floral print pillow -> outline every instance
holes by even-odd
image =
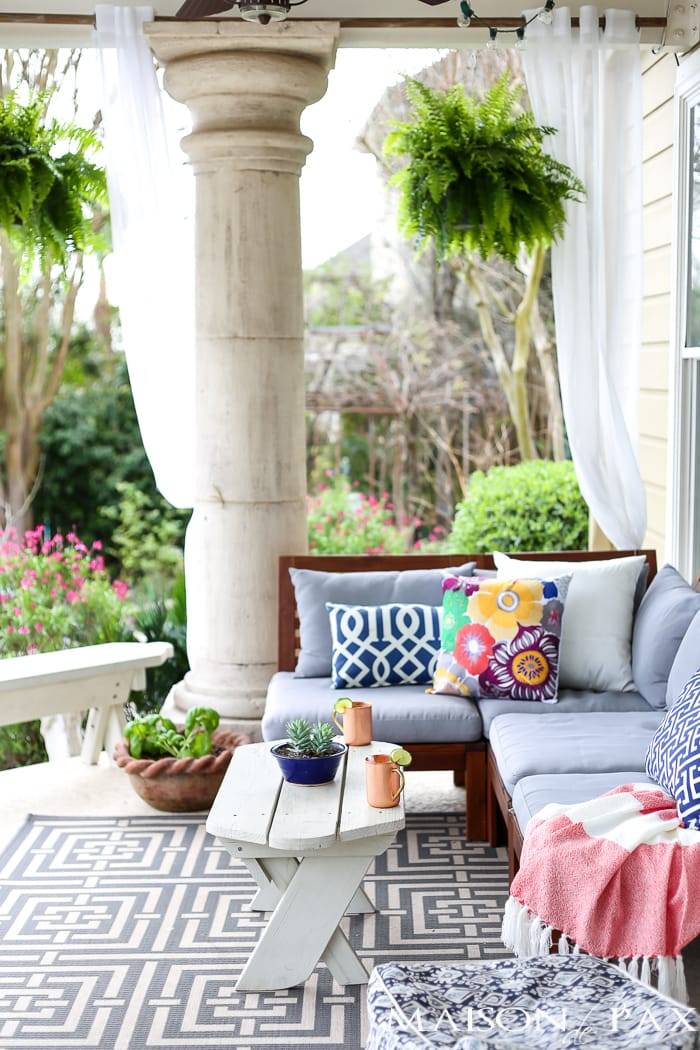
[[[434,676],[433,692],[463,696],[556,702],[559,676],[559,654],[564,606],[571,576],[567,575],[552,580],[520,579],[509,581],[447,575],[443,582],[443,610],[441,630],[441,648]]]

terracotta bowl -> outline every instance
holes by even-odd
[[[239,746],[251,743],[250,736],[233,733],[225,729],[218,729],[213,733],[211,754],[197,758],[180,758],[166,757],[155,759],[146,758],[136,759],[130,755],[127,740],[121,739],[114,749],[114,758],[117,765],[127,773],[136,793],[153,808],[166,812],[192,812],[210,809],[235,750]]]

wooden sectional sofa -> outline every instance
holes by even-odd
[[[487,840],[494,845],[507,841],[514,871],[522,842],[522,832],[513,816],[510,796],[504,785],[486,737],[482,735],[481,739],[462,742],[418,742],[409,738],[393,741],[406,747],[413,755],[412,768],[418,770],[452,770],[456,784],[466,786],[466,826],[468,838],[473,841]],[[279,562],[278,625],[278,671],[293,672],[296,666],[299,643],[299,626],[294,590],[289,571],[293,568],[342,573],[420,569],[444,569],[473,561],[478,569],[494,569],[493,556],[486,554],[475,555],[458,553],[446,555],[421,554],[400,556],[318,556],[306,555],[282,556]],[[653,550],[635,551],[531,553],[515,555],[532,560],[567,560],[573,562],[645,554],[649,568],[647,586],[656,573],[656,554]],[[357,690],[366,698],[373,690]],[[431,704],[431,696],[426,694],[425,704]],[[557,705],[545,705],[551,710],[557,711]]]

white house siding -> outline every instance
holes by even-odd
[[[644,131],[644,289],[640,397],[640,452],[641,470],[647,493],[648,527],[645,546],[656,548],[659,558],[663,558],[665,549],[668,433],[668,404],[671,322],[671,266],[674,130],[673,99],[676,65],[674,56],[645,53],[642,58]]]

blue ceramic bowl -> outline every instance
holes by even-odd
[[[329,782],[334,779],[343,756],[347,750],[347,746],[338,742],[333,742],[334,752],[327,755],[311,757],[295,757],[279,753],[286,743],[276,745],[271,750],[279,765],[285,780],[295,784],[316,785]]]

